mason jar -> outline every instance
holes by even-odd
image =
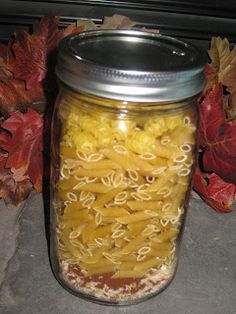
[[[198,118],[197,101],[204,84],[204,70],[205,56],[198,48],[173,38],[151,33],[132,30],[97,30],[72,35],[61,41],[56,72],[60,83],[60,90],[55,107],[52,126],[51,167],[51,261],[54,274],[60,283],[73,294],[99,303],[117,305],[130,304],[144,300],[161,292],[172,280],[176,271],[180,242],[186,214],[196,153],[196,135]]]

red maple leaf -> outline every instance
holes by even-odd
[[[18,110],[24,109],[28,107],[36,107],[37,111],[41,112],[44,109],[46,100],[45,99],[44,91],[42,85],[40,84],[35,85],[33,89],[26,90],[24,81],[22,81],[11,78],[5,78],[4,80],[0,80],[0,113],[6,117],[8,117],[11,112]]]
[[[11,47],[12,55],[9,54],[9,60],[7,66],[10,71],[14,73],[14,78],[22,80],[26,82],[27,89],[31,89],[35,85],[40,82],[45,78],[46,72],[46,55],[47,51],[45,48],[45,37],[37,36],[33,34],[31,35],[24,31],[21,31],[15,34],[15,39],[13,42]]]
[[[200,125],[198,142],[203,152],[203,165],[204,171],[213,172],[229,182],[236,183],[236,122],[227,122],[223,107],[223,89],[221,84],[219,84],[214,86],[212,91],[208,93],[200,105]]]
[[[221,179],[218,175],[214,173],[210,174],[205,174],[198,170],[195,173],[193,181],[193,187],[200,196],[206,203],[217,211],[217,212],[224,213],[230,212],[232,209],[231,207],[234,200],[235,195],[236,191],[236,187],[234,184],[228,183]]]
[[[43,163],[42,151],[43,149],[43,120],[39,114],[30,108],[25,114],[19,112],[15,112],[6,120],[2,123],[1,127],[5,129],[0,134],[0,147],[7,151],[9,154],[4,168],[9,168],[13,174],[13,177],[16,182],[20,182],[29,179],[33,184],[36,191],[40,192],[42,187]],[[10,132],[11,136],[6,131]]]
[[[6,45],[0,44],[0,112],[4,117],[8,117],[10,113],[17,110],[24,109],[30,106],[40,111],[45,107],[45,102],[46,102],[43,88],[42,84],[38,83],[32,89],[28,90],[26,89],[25,82],[14,78],[12,73],[8,70],[6,62],[9,56],[9,47],[12,45]]]
[[[60,40],[67,35],[71,33],[83,30],[82,26],[78,27],[71,25],[64,30],[60,30],[58,27],[59,23],[59,17],[53,16],[46,16],[41,19],[38,25],[35,25],[34,32],[30,34],[24,31],[21,31],[15,34],[15,38],[12,42],[11,48],[8,55],[7,68],[14,74],[14,78],[25,81],[27,89],[31,89],[37,84],[41,82],[46,77],[47,65],[47,60],[49,53],[57,47]]]
[[[58,28],[59,22],[59,17],[51,16],[44,16],[34,28],[33,35],[22,31],[15,34],[14,38],[6,45],[0,43],[0,113],[7,117],[12,112],[30,107],[39,112],[44,112],[46,103],[45,91],[55,94],[57,88],[56,79],[54,71],[56,57],[54,53],[51,55],[56,49],[60,40],[67,35],[76,32],[80,32],[84,30],[84,24],[78,27],[73,24],[63,30]],[[43,86],[42,82],[47,76],[47,82]]]
[[[70,24],[67,28],[63,29],[59,29],[59,24],[60,18],[57,16],[48,15],[50,16],[44,16],[37,25],[34,26],[34,34],[39,37],[44,38],[44,43],[46,48],[47,54],[48,54],[57,47],[61,39],[70,34],[76,32],[80,32],[84,30],[85,29],[85,25],[76,26],[75,24]]]
[[[12,204],[16,206],[17,206],[21,205],[23,201],[27,198],[29,194],[32,190],[32,185],[30,181],[26,179],[20,182],[16,182],[13,177],[13,175],[10,169],[5,168],[7,160],[8,155],[6,152],[5,154],[1,153],[0,156],[0,198],[3,198],[6,204]]]

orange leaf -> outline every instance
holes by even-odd
[[[32,189],[32,185],[30,181],[26,179],[20,182],[16,182],[13,178],[12,171],[11,173],[10,169],[5,168],[6,163],[7,159],[7,153],[3,154],[1,152],[0,157],[0,198],[3,198],[6,204],[12,204],[16,206],[20,206],[22,203],[28,196]]]
[[[27,89],[31,89],[34,85],[39,83],[45,78],[46,72],[46,56],[47,51],[45,45],[45,40],[43,37],[29,34],[24,31],[21,31],[15,34],[15,39],[11,46],[12,55],[9,59],[7,66],[8,69],[13,73],[15,78],[25,81]]]
[[[226,213],[232,211],[232,204],[234,200],[236,191],[236,187],[234,184],[228,183],[223,180],[217,175],[215,173],[209,174],[203,173],[198,169],[195,173],[193,183],[193,187],[194,189],[206,203],[218,212],[222,213]]]
[[[29,106],[34,106],[32,105],[39,103],[43,105],[37,110],[41,112],[44,108],[45,101],[45,97],[42,85],[40,84],[35,85],[31,90],[25,90],[25,83],[22,81],[10,78],[6,78],[5,80],[0,80],[0,113],[6,117],[8,117],[11,112],[18,110],[23,109],[23,110]]]
[[[33,184],[36,191],[40,192],[42,187],[43,163],[42,151],[43,131],[43,120],[39,114],[30,108],[25,114],[14,112],[8,119],[3,122],[1,126],[11,134],[11,136],[9,136],[4,129],[0,135],[0,146],[9,153],[5,167],[11,169],[15,181],[22,181],[28,178]]]
[[[16,33],[9,52],[8,57],[7,68],[13,73],[15,78],[26,82],[26,88],[29,89],[33,88],[36,84],[40,83],[46,76],[48,56],[58,45],[59,41],[68,34],[74,32],[78,32],[82,30],[82,26],[78,27],[71,25],[66,29],[62,30],[58,28],[60,17],[50,16],[44,16],[39,23],[40,24],[35,25],[33,34],[28,34],[27,32],[23,31]]]
[[[208,52],[211,59],[211,63],[209,67],[213,70],[212,73],[206,72],[208,81],[206,89],[210,90],[214,84],[220,83],[226,87],[227,92],[229,92],[226,102],[225,108],[226,114],[229,120],[232,120],[236,118],[236,46],[230,47],[229,41],[226,38],[222,39],[219,37],[213,37],[211,41],[211,46]]]
[[[236,123],[228,122],[226,119],[223,108],[223,89],[220,83],[219,85],[214,86],[213,90],[207,95],[199,106],[200,115],[199,136],[199,144],[203,153],[203,159],[202,157],[204,171],[213,172],[217,174],[224,179],[232,183],[236,184]]]

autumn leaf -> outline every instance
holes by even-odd
[[[223,87],[218,83],[213,89],[204,99],[199,107],[200,113],[199,144],[203,152],[203,170],[209,172],[213,172],[215,173],[227,181],[236,184],[236,123],[228,122],[225,117],[223,106]]]
[[[44,16],[40,21],[38,24],[34,25],[34,30],[33,34],[38,37],[43,38],[44,42],[44,46],[46,51],[46,54],[48,54],[53,50],[58,47],[58,45],[61,39],[68,35],[76,32],[80,32],[85,30],[85,26],[82,24],[77,26],[75,23],[70,25],[64,29],[60,29],[59,26],[60,18],[57,16],[48,15],[50,16]]]
[[[12,80],[13,76],[12,73],[8,70],[7,69],[5,64],[4,61],[3,57],[1,55],[1,44],[0,46],[0,80],[3,80],[1,79],[5,80],[6,78],[10,79],[11,78]]]
[[[232,87],[236,85],[236,80],[235,82],[236,76],[236,46],[235,46],[231,49],[230,45],[227,39],[223,39],[225,40],[221,40],[221,42],[223,47],[224,48],[220,49],[220,44],[216,45],[219,52],[220,68],[219,67],[218,77],[218,81],[228,88],[228,87]]]
[[[64,29],[59,29],[59,18],[54,16],[45,16],[34,27],[32,35],[22,31],[16,33],[7,45],[0,43],[0,112],[6,120],[1,123],[2,130],[0,133],[0,148],[5,150],[7,153],[0,165],[0,196],[7,202],[18,205],[26,198],[33,187],[40,193],[41,189],[43,171],[42,158],[42,150],[43,140],[42,136],[43,128],[43,120],[37,112],[44,113],[46,109],[46,105],[50,105],[53,101],[49,103],[45,100],[54,99],[57,91],[57,85],[54,71],[56,60],[56,49],[61,39],[66,36],[74,32],[80,32],[86,29],[83,24],[77,26],[73,23]],[[15,112],[19,110],[26,113]]]
[[[78,27],[75,25],[71,25],[63,31],[58,28],[60,18],[53,16],[46,16],[41,19],[38,25],[35,26],[33,34],[30,34],[24,31],[21,31],[15,34],[15,37],[12,43],[11,50],[8,57],[7,68],[13,73],[15,78],[26,82],[26,88],[29,89],[33,88],[36,84],[40,83],[45,78],[47,69],[47,58],[49,53],[58,46],[60,40],[67,35],[74,32],[78,32],[82,30],[82,26]]]
[[[22,80],[26,82],[27,89],[31,89],[35,85],[42,81],[45,77],[46,73],[46,56],[45,41],[43,37],[37,36],[33,34],[31,35],[24,31],[21,31],[15,34],[15,40],[13,41],[11,49],[12,53],[9,58],[7,65],[7,68],[14,74],[14,78]]]
[[[228,120],[234,120],[236,117],[236,48],[235,44],[232,48],[229,42],[226,38],[222,39],[219,37],[212,37],[211,41],[210,50],[208,51],[211,61],[210,65],[208,67],[208,75],[211,68],[211,74],[207,76],[207,89],[210,90],[214,84],[221,83],[225,87],[228,94],[224,101],[224,107]]]
[[[13,175],[10,169],[5,168],[7,160],[8,155],[6,152],[5,154],[1,153],[0,156],[0,198],[3,198],[6,204],[12,204],[16,206],[20,206],[24,200],[28,197],[29,194],[32,190],[32,185],[30,181],[26,179],[20,182],[16,182],[13,177]]]
[[[30,107],[41,113],[45,111],[46,100],[45,91],[50,94],[52,92],[48,89],[57,89],[56,79],[54,75],[54,70],[56,59],[54,55],[54,61],[50,59],[50,67],[48,67],[48,61],[49,55],[57,47],[60,40],[67,35],[76,32],[84,30],[84,25],[77,26],[74,24],[69,25],[66,29],[58,29],[59,17],[51,16],[44,16],[34,28],[33,34],[29,34],[21,31],[15,34],[14,38],[10,41],[8,45],[0,44],[0,113],[7,117],[12,112],[18,110],[24,110]],[[52,83],[47,80],[47,84],[43,86],[42,82],[48,74]]]
[[[11,112],[19,110],[24,110],[28,107],[32,107],[35,106],[38,112],[42,112],[45,106],[45,102],[46,102],[43,88],[41,84],[35,85],[33,89],[29,90],[25,90],[25,85],[22,81],[10,78],[6,78],[5,80],[0,80],[0,112],[4,117],[8,117]],[[42,105],[36,107],[39,103]]]
[[[206,203],[218,212],[222,213],[226,213],[232,211],[232,204],[234,200],[236,191],[236,187],[234,184],[228,183],[223,180],[217,175],[215,173],[209,174],[203,173],[198,169],[195,173],[193,181],[193,187],[194,189]]]
[[[36,191],[40,192],[42,187],[43,161],[42,151],[43,149],[43,120],[39,114],[31,109],[29,109],[25,114],[18,112],[14,112],[8,119],[3,122],[1,126],[4,130],[0,133],[0,147],[9,153],[5,167],[10,169],[13,174],[13,177],[16,182],[20,182],[29,179],[32,183]],[[11,135],[10,137],[5,130],[9,131]]]
[[[204,95],[206,95],[212,88],[216,83],[217,85],[217,75],[216,71],[213,66],[212,66],[208,64],[205,67],[205,73],[206,83],[204,87],[203,94]]]
[[[100,28],[103,29],[131,29],[136,23],[128,18],[128,17],[122,15],[114,14],[113,16],[109,17],[104,17],[104,21]]]
[[[45,104],[45,97],[43,88],[41,84],[36,84],[31,90],[27,90],[24,82],[20,80],[14,79],[13,75],[7,68],[6,64],[6,60],[9,56],[8,51],[10,45],[5,45],[1,44],[0,47],[0,112],[3,116],[7,118],[11,112],[18,110],[25,109],[29,106],[37,106],[38,111],[41,111],[41,108],[46,107],[42,104]],[[40,102],[40,109],[38,105]]]
[[[234,79],[236,75],[235,73],[236,67],[236,46],[235,46],[231,49],[229,42],[226,38],[222,39],[219,37],[212,37],[211,41],[210,50],[208,51],[211,61],[210,65],[214,68],[218,83],[222,83],[223,85],[228,86],[235,85],[236,83],[235,81],[232,81],[232,77],[228,74],[234,73]]]
[[[227,120],[228,121],[234,121],[236,118],[236,89],[232,94],[228,94],[224,95],[223,102],[223,106]]]
[[[89,19],[90,20],[85,20],[81,18],[82,19],[77,19],[76,22],[76,26],[78,27],[82,27],[81,31],[83,31],[96,30],[98,27],[93,21]]]

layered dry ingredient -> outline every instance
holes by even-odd
[[[56,225],[58,254],[62,278],[75,290],[105,301],[119,302],[138,299],[157,292],[171,280],[175,269],[177,240],[180,231],[185,205],[185,199],[192,170],[195,129],[194,115],[187,105],[185,110],[168,113],[153,113],[140,117],[122,114],[116,116],[110,112],[106,114],[86,109],[89,99],[81,94],[78,99],[68,96],[61,101],[59,114],[63,126],[60,147],[60,174],[55,189],[54,203],[57,219]],[[100,100],[93,99],[93,103],[100,105]]]

